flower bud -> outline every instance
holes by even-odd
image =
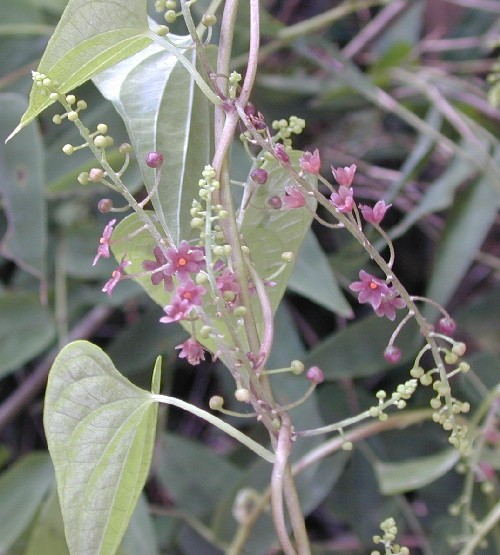
[[[234,394],[236,399],[241,402],[249,402],[250,398],[250,393],[248,389],[242,388],[240,388],[236,390]]]
[[[158,168],[162,166],[164,160],[163,156],[160,152],[154,151],[153,152],[149,152],[146,156],[146,163],[148,167],[153,168]]]
[[[268,204],[271,208],[276,209],[280,209],[282,206],[282,201],[280,197],[276,195],[271,197],[268,200]]]
[[[119,147],[119,152],[122,154],[130,154],[132,151],[132,146],[128,143],[122,143]]]
[[[104,175],[104,171],[102,169],[98,168],[92,168],[89,172],[89,180],[92,182],[100,182],[102,179]]]
[[[205,13],[202,18],[201,23],[206,27],[210,27],[214,26],[217,22],[217,18],[214,14],[206,13]]]
[[[102,213],[106,213],[110,211],[113,206],[113,201],[110,199],[105,198],[107,199],[101,199],[98,204],[98,210]]]
[[[449,335],[453,334],[456,329],[456,324],[454,320],[452,318],[448,317],[444,317],[439,320],[438,325],[440,331],[445,334]]]
[[[212,396],[209,401],[209,406],[211,410],[219,410],[223,407],[224,403],[224,399],[220,396],[215,395],[217,396]]]
[[[257,168],[250,173],[250,177],[252,181],[258,184],[265,184],[268,178],[268,172],[265,170],[261,168]]]
[[[394,364],[398,362],[401,358],[402,354],[401,350],[397,347],[393,345],[388,347],[387,347],[384,352],[384,357],[386,361],[391,363]]]
[[[323,382],[324,380],[324,375],[322,370],[317,366],[312,366],[307,370],[306,374],[306,378],[312,383],[317,385]]]

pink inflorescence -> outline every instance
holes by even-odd
[[[360,281],[353,282],[349,287],[352,291],[358,292],[358,300],[361,304],[370,303],[378,316],[386,316],[389,320],[394,320],[396,316],[396,309],[401,309],[405,307],[405,302],[398,294],[394,287],[389,285],[384,281],[362,270],[359,273]]]

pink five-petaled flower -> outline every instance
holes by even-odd
[[[288,208],[300,208],[305,206],[305,197],[296,187],[292,186],[287,186],[283,189],[285,189],[285,195],[282,199],[282,205]]]
[[[366,222],[376,225],[380,224],[385,215],[386,211],[393,205],[386,205],[384,201],[380,200],[375,204],[373,208],[369,206],[365,205],[359,205],[360,210]]]
[[[193,306],[188,299],[182,299],[176,296],[172,300],[171,304],[164,307],[164,311],[166,315],[159,320],[160,322],[165,323],[169,323],[179,321],[188,317],[193,307]]]
[[[181,299],[186,300],[193,306],[200,306],[202,303],[202,297],[206,292],[206,288],[200,285],[196,285],[191,278],[189,278],[179,284],[177,288],[177,296]]]
[[[329,200],[339,211],[343,213],[347,213],[351,212],[354,206],[353,192],[352,188],[347,186],[341,185],[339,188],[338,193],[332,193]]]
[[[114,288],[117,284],[122,278],[124,273],[124,269],[132,263],[123,257],[118,267],[113,271],[110,279],[106,283],[102,289],[102,291],[106,293],[111,297]]]
[[[109,258],[110,254],[109,248],[110,246],[110,241],[114,228],[114,224],[116,223],[116,219],[113,219],[106,225],[104,229],[101,237],[99,243],[97,254],[94,259],[92,265],[95,266],[100,257]]]
[[[335,179],[340,186],[350,187],[353,181],[355,172],[357,168],[355,164],[353,164],[349,167],[340,168],[332,168],[332,172]]]
[[[353,282],[349,287],[352,291],[358,292],[358,301],[362,304],[367,303],[371,304],[378,316],[387,316],[390,320],[394,320],[396,315],[395,309],[402,309],[405,305],[404,300],[397,296],[397,292],[384,281],[362,270],[359,273],[360,281]]]
[[[172,291],[174,286],[172,276],[164,266],[167,264],[167,260],[160,247],[156,246],[153,251],[156,261],[148,260],[143,261],[142,266],[144,270],[152,272],[151,277],[151,283],[154,285],[159,285],[163,280],[165,289],[168,291]],[[158,269],[164,267],[161,271]]]
[[[205,360],[205,356],[203,348],[199,342],[195,338],[191,337],[174,348],[182,350],[179,353],[179,358],[186,358],[188,362],[192,365],[198,365],[201,360]]]
[[[189,273],[197,273],[205,266],[205,257],[204,250],[200,247],[191,247],[187,241],[183,239],[178,248],[174,246],[167,249],[165,253],[168,264],[165,272],[170,275],[176,275],[181,280],[189,279]]]
[[[314,174],[318,174],[320,170],[321,164],[319,150],[315,149],[313,153],[306,151],[303,155],[299,160],[300,167],[305,171]]]

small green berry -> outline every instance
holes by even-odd
[[[167,23],[173,23],[176,21],[177,17],[176,12],[173,10],[167,10],[164,15],[164,18]]]
[[[159,25],[156,29],[156,34],[159,36],[166,36],[170,31],[169,27],[165,25]]]
[[[78,176],[77,178],[78,182],[82,185],[87,185],[89,181],[89,173],[87,172],[81,172]]]
[[[303,363],[299,360],[293,360],[290,365],[292,372],[293,373],[297,375],[303,373],[305,368]]]
[[[202,18],[201,23],[206,27],[210,27],[214,26],[217,22],[217,18],[214,14],[206,13],[205,13]]]

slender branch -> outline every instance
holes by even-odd
[[[152,400],[157,402],[175,406],[193,414],[215,426],[241,443],[250,449],[265,460],[271,463],[275,463],[275,455],[264,447],[221,419],[204,410],[182,400],[173,397],[157,394],[151,394]]]
[[[500,501],[498,501],[486,516],[475,528],[475,532],[469,539],[466,544],[457,555],[472,555],[475,553],[475,549],[479,544],[500,520]]]
[[[281,546],[286,555],[298,555],[290,540],[286,526],[283,502],[283,488],[288,458],[291,446],[291,432],[290,427],[284,421],[278,436],[276,451],[276,459],[273,468],[271,480],[271,502],[273,523]]]

